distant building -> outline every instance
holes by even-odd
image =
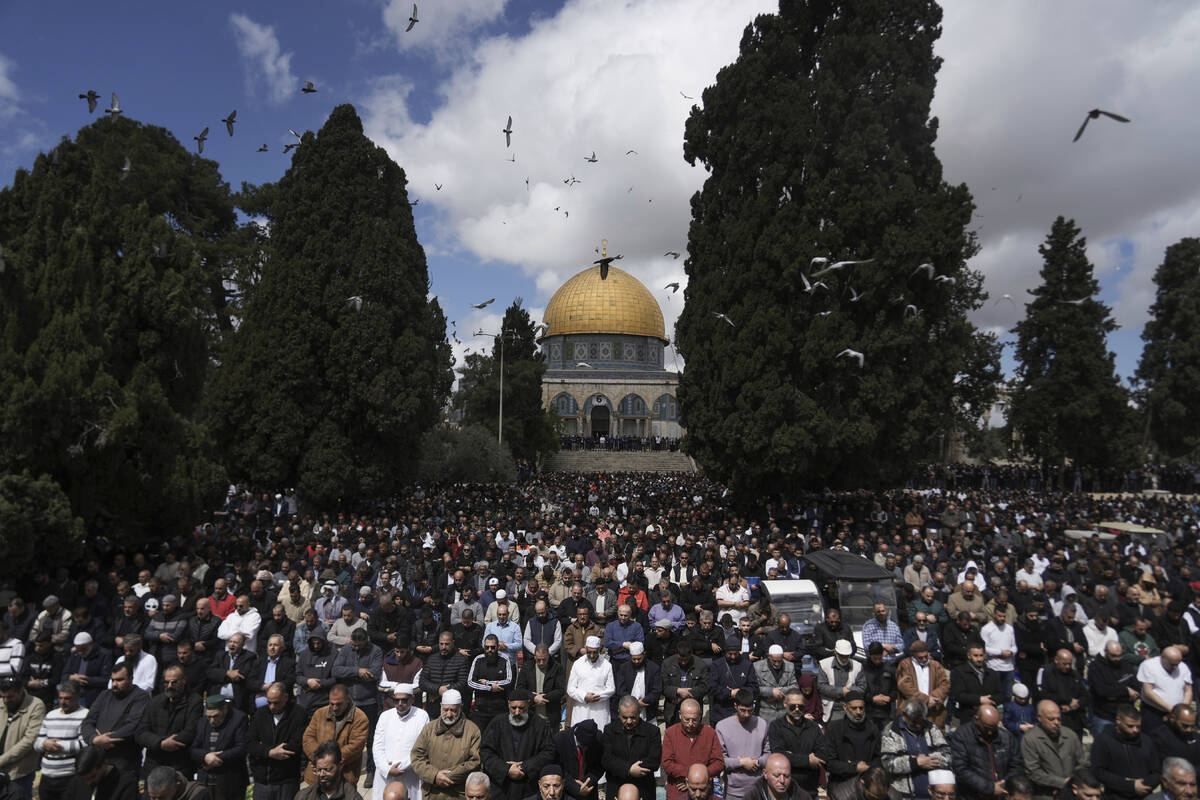
[[[562,417],[564,434],[679,438],[681,434],[677,396],[678,374],[664,369],[664,351],[669,342],[666,336],[662,311],[652,294],[636,277],[612,265],[603,281],[599,266],[593,266],[568,279],[552,297],[542,318],[547,328],[539,341],[548,366],[543,379],[543,405]]]

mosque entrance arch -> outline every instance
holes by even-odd
[[[597,405],[592,408],[591,415],[591,432],[593,436],[603,435],[608,436],[610,432],[610,408],[606,405]]]

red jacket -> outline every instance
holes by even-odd
[[[677,723],[667,728],[662,745],[662,758],[661,765],[667,779],[666,786],[667,800],[687,800],[687,791],[677,788],[680,783],[685,781],[687,772],[692,764],[706,764],[711,779],[722,773],[725,767],[722,749],[715,728],[702,724],[697,737],[693,740],[684,735],[681,724]]]

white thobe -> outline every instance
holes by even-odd
[[[571,719],[572,726],[583,720],[593,719],[601,732],[611,719],[609,699],[615,692],[615,684],[612,666],[606,657],[602,655],[594,663],[585,655],[573,663],[567,687],[567,694],[574,702]],[[589,693],[597,695],[599,699],[590,703],[584,700]]]
[[[217,636],[223,641],[227,641],[238,632],[245,635],[244,649],[250,652],[255,652],[257,644],[257,634],[262,622],[259,612],[251,607],[245,614],[240,614],[236,609],[223,620],[218,629]]]
[[[430,720],[429,716],[422,708],[410,707],[408,714],[402,719],[395,708],[383,712],[379,717],[372,746],[376,771],[374,783],[381,795],[389,780],[388,774],[392,766],[398,766],[404,772],[390,780],[403,782],[407,789],[410,800],[422,800],[421,779],[411,768],[411,751],[416,739],[424,727]]]

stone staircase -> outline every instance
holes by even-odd
[[[556,452],[548,457],[542,467],[544,471],[552,472],[699,472],[694,462],[686,453],[678,451],[602,451],[579,450]]]

